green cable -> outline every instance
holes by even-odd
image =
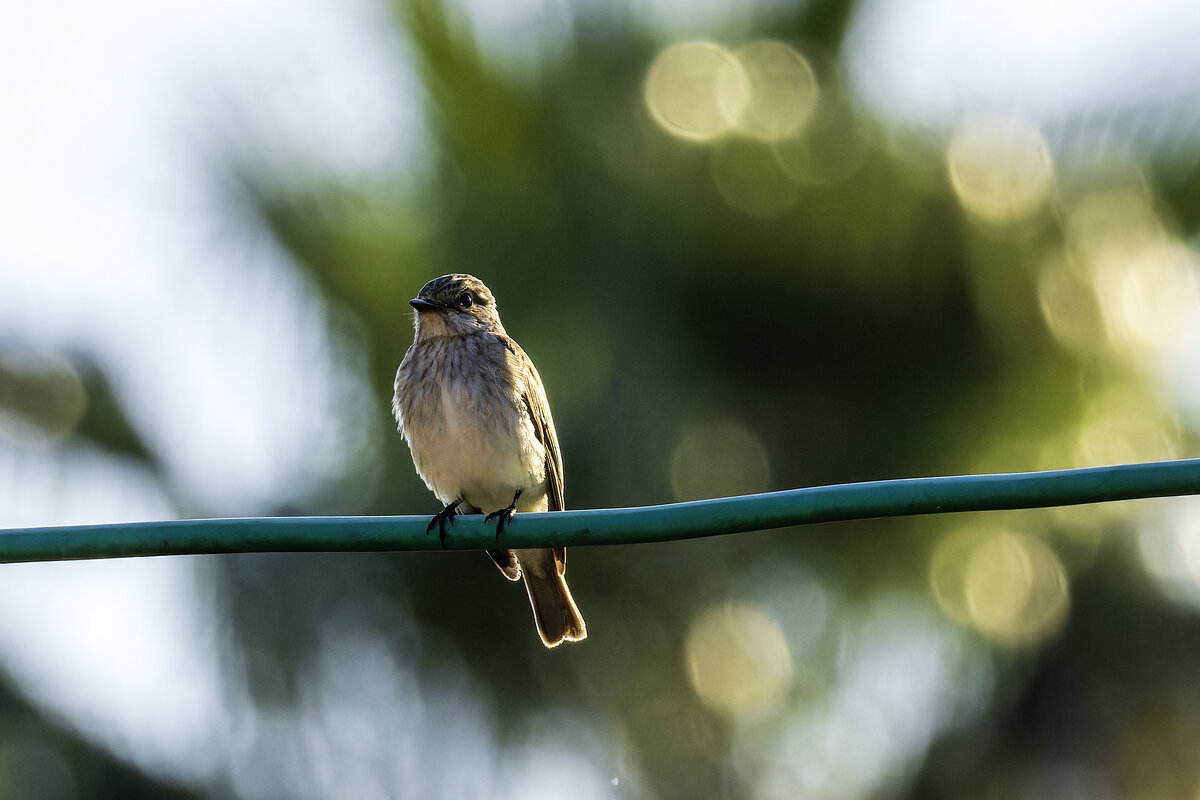
[[[893,516],[1059,506],[1200,493],[1200,458],[1171,461],[1024,473],[918,478],[835,485],[646,507],[517,514],[502,534],[502,545],[512,548],[621,544],[659,542],[834,521]],[[371,517],[278,517],[178,520],[0,530],[0,563],[141,556],[254,552],[346,552],[440,550],[444,546],[436,532],[427,533],[431,515]],[[458,550],[496,547],[495,523],[485,524],[481,515],[463,515],[447,526],[444,548]]]

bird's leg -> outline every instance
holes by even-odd
[[[457,513],[457,508],[461,500],[457,500],[446,505],[442,510],[433,516],[427,528],[427,535],[432,531],[435,525],[438,527],[439,537],[439,541],[444,549],[446,534],[445,526],[448,521],[453,526],[453,520]]]
[[[493,518],[498,518],[496,536],[497,543],[505,526],[511,519],[516,512],[516,504],[523,491],[522,489],[518,489],[515,493],[511,504],[507,507],[491,513],[485,517],[485,523],[489,521]]]

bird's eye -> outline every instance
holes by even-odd
[[[463,292],[458,299],[459,306],[465,309],[471,307],[475,302],[474,298],[470,292]]]

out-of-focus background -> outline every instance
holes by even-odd
[[[469,270],[493,287],[507,327],[540,366],[562,439],[568,507],[627,506],[854,480],[1091,465],[1195,455],[1200,418],[1200,48],[1200,6],[1191,0],[1121,3],[923,0],[459,0],[121,3],[9,3],[0,10],[0,527],[225,515],[431,513],[439,506],[419,481],[388,411],[393,373],[412,337],[408,299],[433,275]],[[478,553],[258,555],[7,566],[0,568],[0,796],[7,798],[757,798],[1196,798],[1200,778],[1200,501],[1163,500],[1079,508],[848,523],[674,544],[573,549],[568,572],[591,636],[548,653],[536,638],[525,596]]]

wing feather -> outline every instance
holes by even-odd
[[[537,440],[543,445],[545,452],[545,467],[547,488],[548,510],[554,511],[565,510],[562,461],[556,432],[542,381],[531,359],[513,342],[514,353],[524,365],[525,377],[522,399],[527,413],[532,423]],[[565,547],[552,548],[559,575],[565,572]]]

